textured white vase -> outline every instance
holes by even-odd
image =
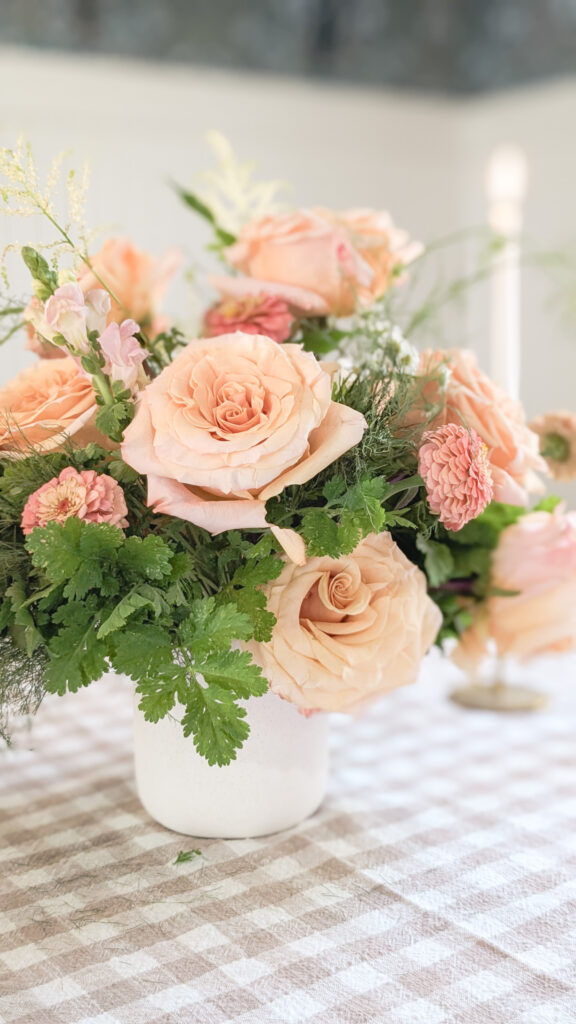
[[[215,838],[246,838],[278,832],[302,821],[317,809],[325,794],[328,771],[328,715],[319,713],[307,718],[289,703],[270,693],[244,702],[251,732],[235,761],[226,767],[210,766],[196,751],[191,737],[184,738],[179,722],[169,716],[157,723],[147,723],[136,702],[134,728],[135,775],[138,794],[145,809],[157,822],[174,831],[191,836]]]

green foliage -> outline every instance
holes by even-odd
[[[473,520],[452,536],[454,544],[470,547],[478,547],[490,549],[496,548],[501,533],[506,527],[514,524],[526,513],[526,509],[522,506],[509,505],[492,502],[477,519]]]
[[[36,283],[36,293],[39,299],[45,300],[51,296],[58,286],[58,276],[45,259],[38,251],[29,246],[23,246],[21,250],[22,257],[33,278]]]
[[[227,651],[234,639],[248,640],[252,632],[250,618],[244,613],[239,611],[233,602],[218,606],[213,596],[192,602],[190,614],[180,627],[180,635],[185,645],[194,651],[197,656],[205,657],[215,650]]]
[[[124,431],[133,419],[135,412],[135,407],[133,401],[126,397],[121,397],[108,404],[102,405],[95,417],[95,425],[100,432],[118,444],[122,439]]]
[[[408,518],[409,508],[387,508],[388,504],[396,495],[419,490],[422,482],[419,477],[412,477],[394,485],[388,484],[384,478],[364,478],[355,483],[347,485],[343,476],[337,476],[327,480],[318,496],[319,505],[300,510],[299,532],[305,538],[308,555],[337,558],[351,553],[362,539],[372,533],[378,533],[387,528],[398,527],[413,531],[415,524]],[[274,507],[270,513],[274,516]]]
[[[34,530],[21,544],[22,559],[13,558],[11,571],[5,565],[8,584],[0,610],[0,626],[25,659],[37,654],[42,668],[42,692],[70,693],[100,678],[111,667],[135,680],[142,710],[149,721],[157,721],[180,705],[183,729],[211,764],[228,764],[249,732],[242,700],[265,693],[268,685],[248,652],[235,649],[239,642],[269,636],[275,620],[266,609],[266,598],[260,587],[278,574],[282,567],[273,538],[247,539],[234,532],[229,543],[218,541],[199,565],[193,551],[179,549],[155,532],[126,536],[118,527],[70,518],[62,524],[54,521]],[[37,478],[23,459],[23,471],[5,484],[7,491],[17,488],[17,506]],[[203,537],[191,529],[188,541],[202,540],[197,549],[207,551]],[[196,593],[199,582],[215,591],[205,597]],[[46,472],[60,471],[57,461]]]
[[[194,849],[196,850],[184,851],[179,851],[173,863],[176,865],[189,862],[193,860],[194,858],[202,856],[202,853],[200,849]]]
[[[562,503],[562,499],[555,495],[549,495],[544,498],[534,507],[534,511],[543,511],[551,513],[555,510],[558,505]]]
[[[218,764],[224,766],[236,758],[236,750],[242,747],[249,734],[249,726],[246,720],[246,710],[235,703],[232,694],[225,690],[215,686],[204,688],[199,686],[189,697],[182,723],[185,736],[193,735],[196,749],[201,756],[205,757],[210,765]]]
[[[32,656],[23,651],[11,636],[0,636],[0,737],[10,746],[13,719],[23,716],[35,714],[43,698],[45,691],[44,679],[45,657],[42,652],[37,652]]]
[[[153,678],[157,671],[170,666],[173,661],[173,639],[172,632],[161,625],[147,620],[139,622],[131,621],[120,631],[115,633],[111,645],[111,662],[118,673],[130,676],[136,680]]]
[[[440,609],[443,619],[442,625],[436,640],[437,646],[442,646],[445,640],[459,637],[474,619],[470,609],[469,603],[464,602],[458,594],[438,590],[431,595]]]
[[[235,236],[226,231],[219,226],[211,209],[197,196],[197,195],[176,185],[174,185],[176,192],[186,205],[193,210],[209,223],[212,228],[213,228],[218,248],[231,246],[236,240]]]
[[[294,340],[301,342],[305,351],[313,352],[318,357],[337,352],[339,345],[347,336],[347,332],[330,327],[325,317],[316,317],[318,318],[301,319],[298,326],[298,332]]]
[[[68,691],[74,692],[100,678],[107,670],[107,646],[98,636],[95,627],[98,615],[98,601],[96,595],[91,595],[87,600],[71,602],[62,606],[54,616],[54,622],[63,624],[61,630],[52,638],[47,647],[48,661],[44,676],[46,688],[49,692],[61,695]]]
[[[54,521],[32,531],[27,540],[26,545],[31,555],[33,567],[43,571],[48,581],[55,584],[64,584],[63,595],[67,599],[82,598],[92,589],[98,589],[107,596],[118,591],[114,571],[118,548],[123,544],[123,534],[117,527],[106,524],[90,523],[71,517],[63,524]]]
[[[436,588],[440,586],[451,578],[454,568],[454,560],[450,548],[446,545],[429,539],[420,534],[416,538],[417,549],[424,555],[424,567],[431,586]]]
[[[173,327],[168,330],[156,335],[152,338],[139,336],[139,340],[149,354],[145,364],[153,376],[158,375],[165,367],[169,365],[178,353],[178,349],[184,347],[189,341],[177,327]]]
[[[149,534],[145,537],[131,536],[125,540],[118,550],[118,564],[128,579],[141,577],[148,580],[155,581],[166,579],[172,576],[173,570],[182,564],[182,555],[176,556],[161,537]],[[181,559],[175,563],[176,558]]]
[[[148,721],[157,721],[169,713],[178,702],[184,709],[181,720],[185,736],[191,735],[198,752],[212,764],[225,765],[231,761],[249,733],[245,710],[236,702],[266,693],[267,683],[248,652],[229,648],[236,640],[249,640],[253,634],[250,616],[239,611],[234,603],[219,604],[213,596],[193,602],[190,613],[181,623],[175,636],[162,638],[157,632],[154,644],[132,657],[136,637],[132,631],[128,647],[120,645],[120,660],[115,659],[116,667],[126,669],[137,682],[137,690],[141,697],[139,706]]]
[[[409,413],[420,399],[427,378],[414,378],[397,367],[392,356],[383,350],[377,359],[373,353],[369,362],[335,385],[332,399],[363,414],[367,425],[360,442],[310,481],[296,487],[289,487],[278,497],[267,502],[267,522],[294,529],[305,538],[308,554],[337,558],[353,551],[361,538],[388,528],[403,547],[413,548],[413,541],[406,541],[402,535],[418,532],[427,537],[436,528],[437,519],[428,509],[423,482],[417,474],[417,455],[419,436],[438,411],[437,403],[424,402],[421,421],[409,427]]]
[[[434,539],[418,533],[415,545],[416,551],[408,554],[418,563],[418,553],[421,558],[421,566],[427,575],[430,587],[430,594],[442,611],[443,625],[437,640],[440,644],[448,637],[458,637],[471,620],[473,606],[496,592],[491,583],[491,571],[492,553],[498,544],[502,531],[519,520],[527,511],[524,507],[508,505],[492,502],[481,515],[457,532],[448,531],[437,525]],[[551,508],[553,503],[545,499],[546,508]]]

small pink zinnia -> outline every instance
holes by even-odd
[[[450,423],[435,430],[426,432],[423,436],[419,454],[419,472],[425,482],[430,510],[435,513],[446,528],[457,532],[468,522],[477,517],[492,500],[494,487],[488,459],[488,449],[474,429],[469,430],[458,424]]]
[[[72,516],[89,522],[106,523],[123,528],[128,525],[126,504],[123,490],[113,478],[105,474],[98,474],[92,470],[86,470],[79,472],[72,467],[66,467],[61,473],[35,491],[29,498],[23,510],[21,525],[24,534],[30,534],[35,527],[44,526],[51,521],[64,522]]]
[[[207,311],[204,321],[204,328],[206,337],[214,337],[236,331],[267,336],[279,343],[285,342],[291,333],[294,322],[294,318],[284,300],[275,296],[261,293],[256,295],[247,295],[239,299],[229,298],[225,299]]]

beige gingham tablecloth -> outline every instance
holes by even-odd
[[[554,697],[548,711],[524,716],[465,711],[444,699],[452,681],[449,668],[433,659],[418,686],[396,692],[359,721],[335,719],[332,782],[324,806],[311,820],[285,833],[262,839],[237,841],[190,840],[165,830],[147,817],[134,792],[131,764],[131,695],[128,688],[108,679],[73,697],[47,700],[31,733],[18,735],[19,748],[0,757],[0,1021],[21,1024],[279,1024],[365,1024],[575,1024],[576,1012],[576,665],[570,660],[551,667],[543,683]],[[186,863],[174,864],[178,851],[199,848],[202,853]]]

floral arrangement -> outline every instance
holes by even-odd
[[[40,358],[0,392],[0,573],[2,577],[0,682],[6,735],[8,711],[33,711],[46,692],[63,694],[94,682],[111,669],[133,678],[146,719],[155,722],[182,705],[181,727],[211,764],[229,764],[250,732],[244,701],[271,690],[307,714],[322,710],[347,711],[417,677],[420,661],[434,641],[461,634],[471,623],[471,606],[487,598],[496,519],[527,503],[545,467],[537,436],[525,423],[523,410],[483,375],[470,351],[427,349],[419,355],[394,318],[394,300],[423,251],[384,212],[360,209],[338,214],[326,209],[276,211],[273,186],[255,186],[244,164],[234,168],[228,151],[205,192],[180,191],[185,202],[210,223],[222,270],[210,279],[218,295],[192,338],[161,316],[161,298],[178,261],[172,253],[159,262],[124,240],[109,239],[95,252],[79,222],[79,186],[70,181],[70,217],[63,224],[54,207],[53,184],[41,190],[30,152],[23,146],[0,153],[1,194],[7,212],[42,214],[54,228],[57,243],[46,253],[26,245],[19,250],[32,276],[32,295],[22,307],[9,302],[3,315],[13,317]]]
[[[492,508],[490,515],[463,530],[463,539],[485,542],[487,557],[485,597],[471,605],[471,622],[463,632],[453,653],[453,658],[458,665],[474,676],[488,657],[511,658],[521,662],[543,655],[576,650],[576,513],[566,511],[563,504],[551,497],[533,511],[515,507]],[[473,526],[485,531],[483,537],[473,537]]]

